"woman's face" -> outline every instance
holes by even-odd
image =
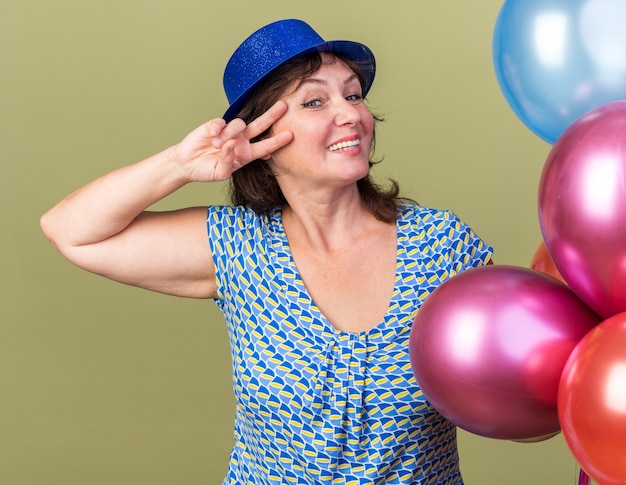
[[[375,119],[362,98],[362,89],[356,74],[342,62],[332,56],[324,55],[322,66],[310,77],[300,83],[295,90],[289,89],[282,98],[288,105],[287,112],[273,125],[272,132],[290,130],[293,134],[292,142],[274,154],[269,162],[280,184],[293,183],[300,187],[322,187],[327,188],[349,186],[369,173],[369,157]]]

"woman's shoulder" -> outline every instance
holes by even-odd
[[[243,206],[221,205],[212,205],[208,207],[208,218],[219,219],[232,219],[234,218],[239,219],[251,216],[251,215],[255,213],[248,208]]]
[[[398,219],[400,223],[431,223],[439,221],[459,221],[458,217],[452,210],[431,207],[422,205],[412,200],[405,199],[401,199],[397,201],[398,213]]]
[[[437,241],[441,244],[446,243],[451,243],[456,240],[463,240],[478,239],[472,228],[461,219],[455,212],[450,209],[446,209],[424,206],[412,201],[402,201],[398,206],[398,226],[399,234],[410,239],[416,238],[422,240]]]
[[[280,210],[276,209],[267,213],[257,213],[248,206],[218,205],[213,205],[208,207],[207,222],[226,222],[232,224],[239,224],[244,227],[255,223],[266,224],[278,218]]]
[[[225,245],[234,244],[238,245],[244,242],[258,242],[265,239],[270,234],[274,237],[283,233],[281,213],[279,208],[268,213],[258,213],[246,206],[218,205],[208,206],[207,221],[207,229],[211,240]]]
[[[399,222],[398,226],[399,240],[406,246],[408,254],[412,254],[417,250],[426,255],[445,255],[444,260],[454,260],[465,255],[471,255],[471,261],[487,261],[494,250],[478,236],[471,227],[462,221],[452,210],[421,206],[413,201],[399,205]]]

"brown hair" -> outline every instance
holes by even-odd
[[[237,116],[247,123],[249,123],[266,111],[293,85],[294,81],[303,81],[317,71],[326,60],[318,51],[295,59],[278,68],[255,89],[240,111]],[[287,203],[275,177],[266,160],[258,159],[246,165],[232,174],[230,181],[230,196],[232,204],[248,206],[257,213],[266,213]],[[396,200],[400,189],[396,181],[391,180],[389,189],[385,189],[373,182],[369,175],[357,181],[357,186],[363,201],[376,218],[385,222],[395,222],[397,214]],[[332,62],[340,61],[355,72],[363,87],[365,79],[357,64],[336,54],[331,54]],[[370,167],[381,161],[372,161],[375,144],[375,129],[370,150]],[[269,135],[271,129],[256,138],[261,139]],[[379,116],[373,116],[376,122],[383,121]]]

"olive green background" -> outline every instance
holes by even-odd
[[[497,0],[314,1],[106,0],[0,0],[1,227],[0,424],[0,483],[8,485],[101,485],[220,484],[231,443],[233,410],[228,343],[223,321],[213,302],[170,297],[120,285],[79,270],[63,260],[47,242],[38,227],[39,216],[67,193],[108,170],[143,158],[176,142],[204,120],[221,115],[227,104],[220,84],[224,64],[235,46],[257,27],[278,18],[299,17],[308,21],[327,39],[347,38],[367,43],[378,56],[378,74],[369,98],[371,107],[388,118],[378,131],[378,153],[386,158],[374,174],[399,180],[405,194],[427,205],[454,210],[495,248],[496,263],[528,266],[541,239],[536,212],[536,195],[541,169],[550,147],[533,134],[514,116],[497,86],[491,58],[492,31],[501,2]],[[561,436],[542,443],[524,444],[484,438],[460,431],[461,465],[467,485],[574,484],[574,461]],[[223,185],[192,185],[158,205],[164,208],[224,202]]]

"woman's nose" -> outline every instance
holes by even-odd
[[[337,105],[336,111],[335,120],[338,125],[347,124],[353,124],[358,123],[361,119],[361,113],[357,105],[354,104],[348,100],[342,99]]]

